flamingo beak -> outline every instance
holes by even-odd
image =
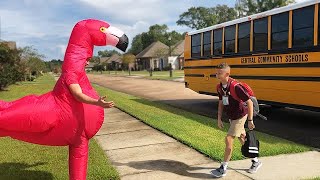
[[[127,36],[120,30],[117,28],[110,26],[106,31],[106,45],[110,45],[116,47],[122,51],[125,52],[128,46],[129,40]]]

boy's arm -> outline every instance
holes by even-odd
[[[250,98],[245,102],[247,103],[248,111],[248,120],[253,120],[253,103]]]
[[[224,106],[222,102],[222,97],[218,92],[219,96],[218,111],[218,126],[221,130],[224,126],[222,120],[222,115]]]
[[[92,98],[82,93],[82,90],[79,84],[70,84],[69,87],[71,93],[75,98],[77,100],[80,102],[88,104],[97,105],[98,101],[98,100]]]
[[[100,97],[98,100],[90,97],[82,93],[82,90],[79,84],[70,84],[69,87],[70,91],[77,101],[88,104],[90,104],[98,106],[105,108],[110,108],[114,106],[114,103],[112,101],[110,102],[103,101],[105,97]]]
[[[222,117],[223,110],[224,106],[221,99],[220,101],[219,99],[218,110],[218,121],[221,121]]]

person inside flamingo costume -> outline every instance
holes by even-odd
[[[103,108],[110,108],[114,106],[113,102],[106,102],[104,97],[99,97],[97,93],[92,87],[85,72],[85,67],[88,61],[93,54],[94,45],[99,46],[110,45],[116,47],[124,52],[128,45],[128,38],[123,32],[103,21],[91,19],[79,21],[73,28],[65,54],[64,61],[62,67],[62,73],[53,90],[45,94],[39,96],[33,95],[26,96],[15,101],[10,102],[0,101],[0,137],[9,136],[15,139],[35,144],[57,146],[69,146],[69,176],[70,180],[85,180],[87,172],[88,148],[88,141],[99,131],[104,119],[104,112]]]

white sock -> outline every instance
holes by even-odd
[[[220,163],[223,165],[224,170],[226,170],[228,165],[228,162],[224,162]]]
[[[258,162],[259,161],[257,157],[256,157],[252,159],[254,162]]]

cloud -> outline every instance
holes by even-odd
[[[135,35],[147,31],[150,26],[156,24],[167,24],[170,30],[175,30],[179,32],[189,31],[189,28],[182,26],[177,26],[175,22],[178,20],[180,14],[192,6],[213,6],[216,2],[209,0],[200,1],[196,0],[175,1],[169,0],[77,0],[52,0],[48,1],[38,0],[0,0],[1,35],[1,39],[8,40],[12,40],[17,42],[18,47],[28,46],[32,46],[37,49],[40,53],[45,55],[47,60],[54,59],[63,59],[66,46],[68,42],[71,31],[76,22],[83,19],[91,18],[105,20],[109,22],[113,26],[117,27],[125,32],[131,41]],[[95,54],[98,50],[111,49],[116,49],[109,47],[96,47]],[[226,2],[231,1],[233,5],[233,0],[226,0]]]
[[[172,22],[172,17],[174,17],[185,9],[180,1],[158,0],[125,0],[121,1],[115,0],[107,0],[109,1],[101,0],[79,0],[84,3],[90,7],[98,10],[98,11],[106,16],[106,18],[110,17],[112,22],[115,22],[127,24],[134,24],[135,22],[142,21],[146,22],[161,23],[159,24],[165,23]]]

